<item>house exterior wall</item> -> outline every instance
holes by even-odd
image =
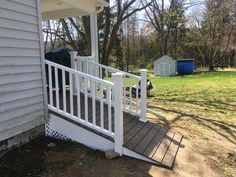
[[[9,138],[30,130],[31,129],[41,126],[45,121],[45,98],[43,85],[44,85],[43,79],[42,50],[42,41],[40,41],[41,35],[41,22],[39,17],[38,0],[1,0],[0,3],[0,142]]]

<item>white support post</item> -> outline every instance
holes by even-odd
[[[117,73],[112,74],[112,78],[114,83],[115,94],[114,99],[114,111],[115,135],[115,152],[119,153],[119,155],[122,155],[123,153],[123,83],[122,78],[123,80],[123,74],[119,72]]]
[[[98,33],[97,18],[97,13],[95,13],[93,14],[94,18],[93,16],[94,20],[94,33],[95,41],[94,39],[95,45],[94,43],[95,46],[95,50],[94,48],[95,54],[95,62],[98,63],[99,63],[99,56],[98,41]]]
[[[77,70],[75,62],[76,59],[75,59],[77,55],[78,52],[74,51],[70,51],[72,52],[69,52],[70,56],[71,66],[71,68]],[[72,83],[73,87],[73,95],[77,95],[76,91],[77,93],[77,87],[75,79],[75,76],[73,75],[72,81],[73,85]]]
[[[95,13],[91,13],[93,14],[90,14],[90,31],[91,35],[90,33],[91,37],[91,55],[93,58],[94,62],[96,62],[95,58],[96,56],[95,57],[96,53],[96,37],[95,22]]]
[[[95,26],[94,24],[95,28],[95,62],[98,63],[99,63],[99,45],[98,32],[98,28],[97,19],[98,21],[97,17],[97,13],[98,12],[94,13],[94,20]],[[99,67],[97,66],[95,71],[96,73],[96,77],[99,77]]]
[[[140,70],[141,74],[141,108],[140,117],[140,121],[146,122],[147,121],[146,116],[146,111],[147,105],[146,101],[147,97],[147,71],[149,70],[143,69],[142,69]]]
[[[98,41],[98,34],[97,19],[97,15],[96,10],[94,13],[90,14],[90,23],[91,39],[91,54],[93,58],[93,61],[97,63],[99,63],[99,58]],[[99,69],[96,65],[95,74],[96,72],[96,77],[100,76],[99,75],[99,70],[97,69]]]

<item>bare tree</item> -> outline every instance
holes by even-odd
[[[134,64],[134,61],[137,61],[137,57],[136,55],[137,51],[136,38],[138,34],[137,24],[137,16],[135,12],[134,14],[125,20],[122,26],[122,30],[124,37],[124,43],[123,47],[125,52],[124,51],[125,57],[124,57],[126,65],[126,71],[129,71],[130,64]]]
[[[236,23],[235,19],[235,15],[236,11],[235,10],[236,2],[229,0],[222,1],[218,0],[206,0],[206,10],[203,15],[203,20],[199,23],[198,30],[199,28],[200,37],[198,40],[199,46],[198,44],[198,49],[201,55],[202,59],[211,71],[223,61],[226,55],[229,50],[229,46],[233,43],[232,36]]]
[[[62,40],[64,40],[63,36],[61,36],[62,32],[60,32],[60,22],[57,20],[49,20],[47,21],[46,21],[42,23],[45,41],[44,46],[45,44],[45,53],[49,50],[53,49],[53,47],[54,49],[58,40],[59,37]]]
[[[109,64],[109,57],[111,53],[114,42],[117,36],[117,34],[120,29],[122,22],[133,14],[146,8],[152,1],[144,6],[143,7],[139,0],[115,0],[113,7],[105,7],[104,11],[98,15],[98,25],[100,30],[102,29],[103,33],[101,42],[99,43],[100,47],[99,46],[101,55],[100,62],[107,65]],[[44,29],[44,32],[52,34],[63,40],[75,50],[79,52],[82,50],[80,46],[81,42],[86,44],[86,49],[90,52],[90,36],[89,17],[82,17],[80,18],[75,18],[61,19],[59,21],[62,25],[60,32],[65,33],[66,39],[63,36],[63,34],[53,31],[49,29]]]
[[[104,11],[104,16],[105,16],[104,23],[104,36],[103,41],[101,45],[101,58],[100,62],[106,65],[110,64],[109,63],[109,56],[110,56],[114,41],[121,26],[122,22],[131,16],[135,13],[140,11],[144,9],[151,4],[153,0],[145,5],[143,7],[139,0],[115,0],[114,5],[113,7],[106,7]],[[103,16],[99,16],[102,17],[104,17]]]
[[[170,0],[168,4],[169,5],[166,5],[164,0],[158,1],[160,0],[154,0],[145,10],[147,15],[147,19],[150,24],[154,27],[159,36],[160,51],[160,55],[171,54],[175,57],[176,57],[177,44],[179,42],[178,37],[179,33],[183,31],[182,28],[185,28],[185,22],[186,22],[184,14],[184,9],[186,5],[186,4],[185,0]],[[143,0],[141,4],[146,5],[149,1],[147,0]]]

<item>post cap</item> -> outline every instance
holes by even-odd
[[[138,71],[143,72],[147,72],[149,70],[145,69],[141,69]]]
[[[78,52],[74,51],[70,51],[69,54],[72,55],[76,56]]]
[[[115,72],[117,73],[113,73],[112,76],[112,77],[115,76],[113,77],[122,76],[125,74],[122,72]]]

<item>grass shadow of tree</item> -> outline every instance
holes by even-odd
[[[176,122],[184,116],[189,117],[194,120],[196,121],[203,126],[204,126],[215,132],[220,135],[226,139],[230,142],[234,144],[236,144],[236,125],[229,124],[223,121],[216,120],[209,118],[202,117],[198,115],[193,114],[184,112],[179,110],[164,108],[157,105],[152,105],[150,107],[168,112],[179,114],[181,116],[176,117],[176,119],[170,120],[166,120],[163,122],[169,126],[172,124]]]
[[[160,98],[160,99],[158,98],[159,101],[165,101],[178,102],[187,103],[200,106],[207,108],[205,109],[209,109],[218,110],[220,112],[224,112],[225,110],[228,111],[234,111],[236,106],[236,105],[232,104],[230,104],[226,102],[219,100],[206,100],[202,101],[196,100],[184,100],[180,98],[172,98],[168,99]]]

